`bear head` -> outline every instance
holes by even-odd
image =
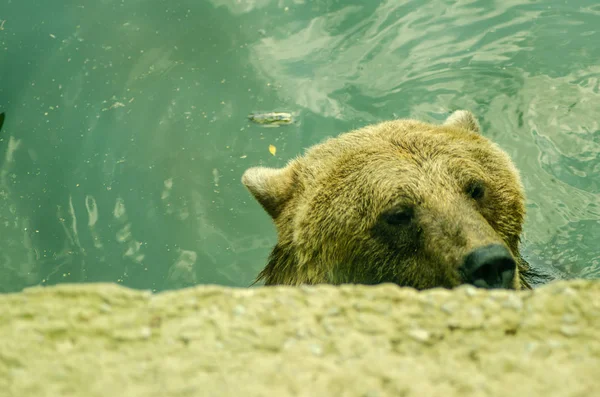
[[[388,282],[420,289],[439,287],[451,288],[463,284],[472,284],[479,287],[520,289],[529,285],[523,276],[528,266],[519,253],[519,244],[525,213],[524,194],[518,171],[507,154],[480,133],[479,123],[469,111],[455,111],[441,126],[412,120],[395,120],[369,126],[331,138],[308,149],[304,155],[290,161],[285,167],[278,169],[259,167],[250,168],[243,175],[242,182],[273,219],[278,233],[278,240],[266,266],[256,279],[268,285],[277,284],[295,285],[324,283],[337,284],[349,283],[372,284]]]

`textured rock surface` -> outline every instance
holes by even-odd
[[[24,293],[0,296],[0,395],[5,396],[328,396],[586,396],[600,393],[600,282],[577,281],[552,284],[531,292],[486,291],[465,287],[453,291],[431,290],[422,293],[389,285],[370,287],[349,286],[339,287],[230,289],[215,287],[201,287],[153,295],[112,285],[74,285],[28,289]]]

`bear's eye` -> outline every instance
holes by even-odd
[[[382,218],[387,224],[395,226],[404,225],[408,225],[412,220],[414,215],[414,211],[412,207],[399,207],[387,211],[382,214]]]
[[[473,181],[468,184],[465,190],[468,195],[475,200],[479,200],[483,198],[485,194],[485,187],[482,182],[478,181]]]

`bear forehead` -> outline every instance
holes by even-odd
[[[407,177],[422,177],[424,173],[446,177],[448,173],[458,176],[484,177],[488,173],[510,174],[514,172],[509,159],[497,146],[479,134],[444,126],[437,126],[415,122],[408,122],[403,120],[379,124],[333,138],[315,146],[305,154],[302,163],[307,175],[311,179],[317,179],[334,177],[345,179],[370,175],[367,179],[376,180],[377,175],[384,177],[392,175]]]

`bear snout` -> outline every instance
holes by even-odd
[[[515,260],[509,250],[501,244],[493,244],[477,248],[469,253],[465,258],[461,271],[466,282],[475,286],[488,289],[499,288],[513,289],[517,265]]]

